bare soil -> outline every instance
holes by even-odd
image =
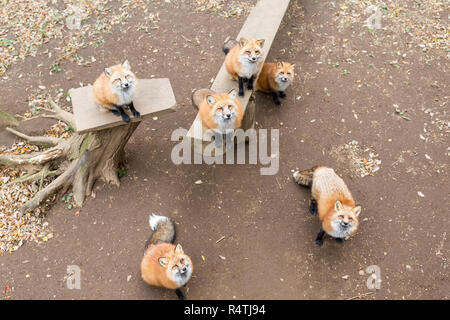
[[[17,252],[0,256],[0,293],[4,299],[177,299],[172,291],[147,286],[140,278],[139,267],[145,241],[149,233],[148,217],[152,212],[172,217],[177,223],[177,240],[192,258],[195,268],[193,277],[184,290],[189,299],[349,299],[362,295],[366,299],[448,299],[450,295],[449,265],[448,164],[448,124],[441,128],[437,119],[448,123],[448,59],[439,51],[424,52],[406,36],[401,38],[383,28],[373,33],[359,24],[337,29],[336,12],[347,1],[334,1],[335,8],[327,1],[292,1],[267,60],[286,60],[297,64],[295,81],[281,107],[276,107],[268,95],[258,94],[256,119],[259,128],[280,129],[280,169],[276,176],[260,176],[260,165],[174,165],[169,157],[175,142],[169,141],[172,131],[179,127],[188,129],[196,114],[190,103],[191,89],[208,86],[223,62],[222,40],[238,33],[246,17],[226,18],[210,13],[195,13],[189,5],[158,7],[160,17],[159,28],[147,36],[130,27],[124,35],[115,26],[102,45],[83,53],[96,56],[97,61],[87,68],[67,61],[61,72],[51,75],[36,66],[47,61],[47,56],[38,56],[11,67],[0,86],[1,108],[19,114],[28,110],[27,93],[41,86],[67,89],[94,81],[103,67],[128,59],[139,77],[169,77],[180,109],[176,113],[141,123],[127,146],[127,170],[119,188],[98,183],[95,188],[96,197],[88,200],[79,213],[59,201],[48,214],[47,220],[54,232],[54,238],[42,244],[27,243]],[[360,228],[353,238],[340,244],[327,237],[322,248],[313,243],[319,228],[318,219],[308,213],[309,191],[296,185],[291,178],[293,169],[307,169],[319,164],[333,167],[347,182],[357,202],[363,206]],[[362,178],[355,173],[353,160],[336,156],[333,148],[355,140],[361,148],[373,148],[381,161],[380,171]],[[367,274],[360,274],[371,264],[381,268],[381,288],[373,292],[366,287]],[[66,271],[68,264],[81,267],[81,290],[66,289]],[[40,133],[53,121],[35,120],[25,131]],[[0,144],[10,144],[15,138],[1,130]],[[408,120],[401,117],[394,106],[407,111]],[[50,42],[43,47],[57,46],[57,42]],[[140,19],[138,11],[133,19]]]

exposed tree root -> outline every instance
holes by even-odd
[[[0,155],[0,164],[13,167],[33,168],[24,176],[10,183],[38,180],[40,179],[40,190],[27,202],[19,209],[22,213],[36,208],[51,195],[58,192],[65,193],[72,187],[73,197],[76,204],[80,206],[84,203],[86,197],[91,195],[96,180],[100,180],[120,186],[117,170],[124,157],[124,147],[140,122],[132,122],[118,127],[82,134],[74,132],[72,136],[66,139],[41,136],[29,136],[11,128],[7,128],[8,131],[32,144],[49,148],[48,150],[21,155]],[[63,121],[75,129],[74,115],[62,109],[55,103],[50,100],[51,110],[44,110],[53,113],[39,116],[44,117],[50,117]],[[42,188],[43,180],[50,176],[58,176],[48,186]]]

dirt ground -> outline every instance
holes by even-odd
[[[174,218],[177,226],[177,240],[191,257],[195,268],[193,277],[184,290],[189,299],[450,299],[449,256],[448,96],[448,51],[437,49],[424,50],[409,34],[392,32],[396,20],[387,16],[382,19],[387,28],[371,32],[360,23],[346,23],[346,17],[368,18],[362,5],[349,6],[353,1],[326,1],[292,0],[267,59],[296,62],[296,79],[281,107],[276,107],[269,96],[258,94],[256,119],[259,128],[280,129],[280,169],[275,176],[260,176],[260,165],[174,165],[169,157],[176,142],[169,141],[172,131],[179,127],[188,129],[196,114],[190,103],[191,89],[208,86],[224,61],[220,46],[227,35],[236,36],[246,16],[226,18],[212,12],[196,12],[182,1],[177,5],[149,5],[159,16],[158,29],[151,30],[150,36],[131,28],[145,14],[136,9],[133,17],[120,26],[127,32],[119,32],[117,24],[97,48],[89,47],[81,51],[84,57],[95,56],[97,61],[86,67],[69,61],[62,65],[62,71],[51,75],[37,65],[50,63],[47,55],[36,55],[10,67],[0,85],[1,109],[20,114],[28,110],[27,95],[41,85],[49,89],[67,89],[92,82],[104,67],[128,59],[139,77],[169,77],[180,109],[175,113],[141,123],[127,146],[127,170],[119,188],[97,183],[94,198],[89,198],[78,214],[59,201],[45,217],[55,236],[46,243],[26,242],[18,251],[0,256],[0,296],[5,299],[176,299],[175,293],[148,286],[140,279],[139,267],[145,241],[149,233],[148,217],[152,212]],[[319,164],[333,167],[347,182],[356,200],[363,208],[358,234],[342,244],[326,238],[321,248],[313,243],[319,228],[318,219],[308,213],[309,192],[292,182],[292,170],[309,168]],[[379,170],[365,177],[356,172],[350,149],[362,153],[370,147],[381,162]],[[382,287],[377,291],[366,288],[367,273],[362,272],[370,265],[380,266]],[[66,286],[67,265],[78,265],[81,269],[81,290],[69,290]],[[37,120],[23,128],[28,132],[41,133],[52,121]],[[2,128],[0,146],[16,141]],[[60,44],[50,40],[41,50],[52,49]],[[413,11],[414,1],[405,1]],[[448,23],[448,11],[441,18]]]

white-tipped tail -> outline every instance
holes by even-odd
[[[294,181],[298,182],[298,177],[299,171],[295,171],[293,174],[293,177]]]
[[[170,220],[168,217],[157,215],[153,213],[149,217],[149,222],[150,228],[154,231],[156,231],[161,221],[168,220],[168,221]]]

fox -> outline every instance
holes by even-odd
[[[343,239],[347,240],[356,233],[359,225],[358,218],[361,212],[361,206],[356,206],[352,195],[343,179],[337,175],[333,169],[323,166],[318,166],[311,169],[294,172],[293,177],[294,181],[300,185],[311,188],[310,212],[314,215],[318,214],[319,219],[321,223],[321,227],[315,241],[317,245],[322,246],[325,233],[336,239],[336,240],[343,243]]]
[[[165,216],[153,214],[149,218],[149,224],[152,231],[145,245],[144,255],[140,265],[142,279],[149,285],[163,287],[174,290],[179,300],[186,300],[180,288],[188,283],[193,273],[193,263],[189,256],[185,254],[180,244],[174,245],[175,235],[176,237],[175,226],[173,220]]]
[[[294,71],[295,65],[287,62],[278,62],[276,63],[268,62],[264,63],[260,74],[258,78],[254,89],[258,91],[272,93],[274,103],[278,106],[281,105],[279,98],[286,98],[286,94],[285,91],[288,87],[294,80]]]
[[[234,89],[227,93],[216,93],[209,89],[202,89],[195,91],[192,98],[194,107],[198,107],[200,117],[204,131],[213,130],[216,147],[221,147],[223,142],[223,135],[226,134],[226,144],[229,149],[232,145],[232,137],[234,134],[234,130],[241,127],[243,116],[243,110],[240,102]]]
[[[254,81],[262,67],[264,54],[263,53],[263,48],[265,41],[264,39],[253,39],[240,38],[240,41],[230,40],[226,40],[222,49],[225,54],[225,64],[227,72],[229,73],[234,80],[238,80],[239,86],[238,96],[244,96],[244,82],[247,82],[247,90],[253,90],[254,85]]]
[[[243,110],[240,101],[237,99],[236,90],[232,89],[229,93],[214,93],[212,90],[203,92],[205,97],[198,106],[201,121],[204,129],[210,129],[225,134],[229,130],[233,130],[239,128],[241,125],[243,117]]]
[[[139,111],[136,110],[133,103],[136,93],[138,84],[138,80],[134,73],[131,70],[130,64],[127,59],[124,63],[105,68],[103,73],[96,79],[93,85],[94,96],[94,100],[100,111],[105,112],[111,112],[115,115],[121,117],[123,121],[127,123],[130,122],[130,118],[124,110],[124,109],[129,109],[134,117],[138,118],[141,116]]]

